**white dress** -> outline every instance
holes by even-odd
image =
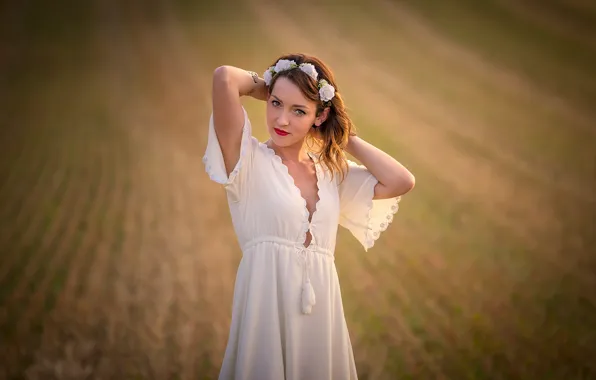
[[[334,255],[338,225],[346,227],[367,250],[387,227],[398,209],[399,198],[372,201],[377,179],[364,167],[349,161],[349,170],[343,183],[339,185],[338,176],[332,179],[311,153],[316,169],[320,199],[310,221],[306,204],[282,160],[269,147],[252,136],[250,119],[244,109],[245,118],[242,137],[240,160],[232,172],[227,175],[211,115],[207,147],[203,160],[209,178],[225,187],[233,224],[242,252],[235,284],[231,327],[219,379],[276,380],[290,380],[357,379],[357,374],[352,349],[344,314]],[[312,236],[311,244],[306,248],[304,242],[309,229]]]

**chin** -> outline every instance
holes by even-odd
[[[275,133],[274,133],[270,135],[272,141],[276,146],[281,147],[286,147],[292,144],[291,143],[287,138],[286,138],[275,135]]]
[[[277,146],[280,147],[287,147],[293,145],[297,142],[296,138],[292,135],[284,136],[280,136],[275,133],[272,129],[269,133],[271,141]]]

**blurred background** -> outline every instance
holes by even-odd
[[[416,189],[404,197],[394,223],[367,254],[346,230],[340,230],[336,258],[348,324],[360,379],[595,379],[596,370],[596,4],[587,0],[457,0],[446,2],[429,0],[313,1],[224,0],[219,2],[138,0],[120,2],[59,0],[55,1],[2,1],[0,13],[0,379],[216,379],[227,340],[235,276],[241,253],[235,238],[223,189],[208,179],[201,160],[206,145],[212,71],[225,63],[261,73],[281,54],[301,51],[319,56],[334,69],[338,84],[361,136],[396,157],[417,176]],[[266,140],[263,102],[244,99],[258,139]]]

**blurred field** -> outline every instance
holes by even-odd
[[[46,5],[39,1],[0,4],[0,27],[0,379],[216,379],[228,334],[235,273],[241,254],[234,235],[223,190],[208,180],[201,163],[210,111],[210,76],[215,66],[230,64],[261,72],[281,53],[300,51],[316,54],[330,64],[362,136],[399,159],[416,174],[417,188],[404,198],[396,221],[367,254],[343,229],[335,256],[360,379],[596,379],[596,255],[596,6],[587,1],[456,0],[451,2],[383,0],[335,3],[241,0],[202,5],[189,1],[76,2],[63,0]],[[245,100],[258,138],[265,140],[263,103]]]

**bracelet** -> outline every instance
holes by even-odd
[[[247,73],[251,75],[253,80],[255,84],[258,83],[258,74],[256,72],[252,71],[247,71]]]

